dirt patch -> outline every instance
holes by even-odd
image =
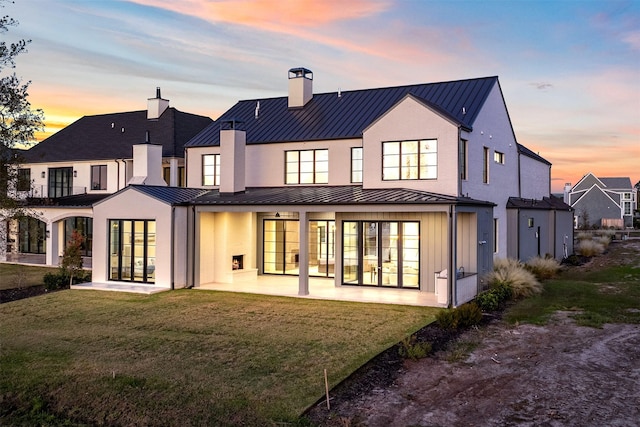
[[[318,426],[565,426],[637,426],[640,417],[640,325],[609,324],[600,329],[577,326],[566,312],[558,312],[546,326],[522,325],[510,326],[498,318],[458,336],[442,337],[449,340],[448,350],[437,351],[433,357],[420,360],[390,363],[395,348],[383,353],[386,361],[380,364],[375,359],[362,369],[364,373],[356,374],[332,390],[331,410],[327,410],[326,403],[320,402],[306,414]],[[577,268],[591,270],[613,265],[635,265],[640,258],[640,239],[613,243],[607,253]],[[457,349],[469,350],[461,356],[455,354]],[[376,371],[381,372],[382,381],[376,382]],[[428,326],[421,333],[430,334]]]
[[[31,297],[41,295],[48,292],[43,284],[38,286],[33,286],[21,288],[8,289],[4,290],[0,290],[0,303],[4,303],[22,299]]]

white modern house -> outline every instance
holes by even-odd
[[[472,299],[485,285],[482,276],[492,268],[494,257],[506,257],[517,227],[510,226],[509,199],[541,200],[550,194],[550,163],[517,142],[497,77],[319,94],[313,94],[313,72],[304,68],[290,69],[288,96],[240,101],[185,144],[186,188],[150,184],[146,177],[161,175],[161,149],[152,139],[133,148],[133,164],[141,163],[139,176],[127,186],[93,204],[93,287],[114,288],[132,286],[158,290],[181,288],[223,289],[288,295],[279,284],[293,284],[295,295],[320,298],[340,294],[345,299],[385,301],[386,295],[407,303],[440,306],[456,306]],[[544,231],[554,243],[560,238],[568,224]]]
[[[7,229],[7,241],[0,244],[0,260],[25,259],[37,263],[56,266],[72,231],[79,230],[85,238],[84,253],[87,264],[91,266],[93,231],[93,204],[133,183],[143,183],[137,176],[143,174],[147,176],[145,184],[185,186],[184,144],[212,122],[210,118],[182,112],[169,106],[169,101],[161,97],[160,88],[156,88],[156,97],[148,99],[146,110],[85,116],[23,153],[24,162],[18,172],[19,176],[16,197],[24,201],[31,215],[2,225]],[[153,175],[136,169],[144,166],[141,161],[134,165],[132,147],[145,141],[157,143],[161,148],[158,159],[161,166]]]

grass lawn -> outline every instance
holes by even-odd
[[[279,422],[304,423],[296,418],[304,409],[324,395],[324,368],[327,372],[331,388],[372,357],[433,320],[438,309],[390,305],[352,303],[193,290],[182,290],[150,295],[67,290],[0,305],[0,425],[231,425],[266,426]]]
[[[41,285],[43,284],[43,275],[50,272],[56,273],[57,269],[49,267],[36,267],[13,264],[0,263],[0,290],[19,288]]]
[[[574,268],[568,270],[557,279],[544,282],[544,292],[537,296],[520,301],[506,313],[505,318],[511,322],[525,322],[537,324],[544,324],[556,310],[576,311],[573,316],[578,324],[586,326],[600,327],[606,323],[626,323],[635,324],[640,323],[640,268],[634,265],[610,266],[609,267],[592,271],[581,271]]]

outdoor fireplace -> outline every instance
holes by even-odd
[[[243,263],[244,259],[244,255],[233,255],[232,258],[232,269],[235,270],[242,270],[244,267]]]

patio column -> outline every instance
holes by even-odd
[[[45,264],[52,266],[59,266],[59,250],[60,228],[60,222],[47,222],[46,225],[45,250]]]
[[[309,295],[309,259],[308,255],[309,247],[309,225],[306,211],[299,211],[299,245],[300,243],[299,252],[299,289],[298,294],[301,296]]]
[[[7,259],[7,244],[9,229],[8,225],[8,221],[0,221],[0,262],[5,262]]]

